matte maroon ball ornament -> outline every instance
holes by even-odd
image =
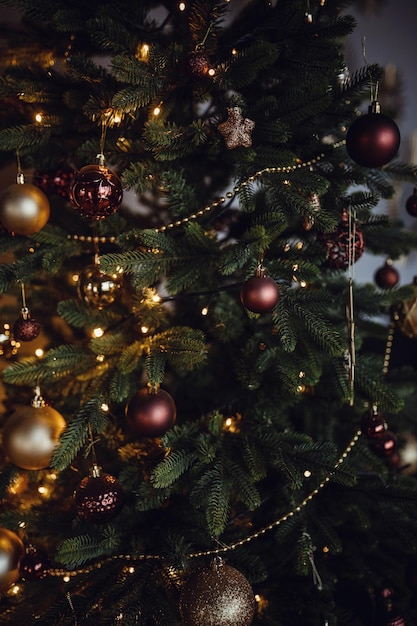
[[[19,341],[28,342],[33,340],[39,336],[40,330],[40,324],[38,321],[31,317],[29,310],[26,306],[21,309],[21,315],[15,322],[13,326],[13,334],[15,339]]]
[[[382,289],[389,289],[395,287],[399,283],[400,277],[398,271],[394,268],[390,259],[388,259],[383,266],[376,271],[374,276],[375,284]]]
[[[337,229],[332,233],[320,233],[317,240],[326,246],[327,252],[326,264],[331,268],[336,269],[347,269],[351,262],[356,262],[363,254],[365,247],[363,235],[358,225],[349,221],[349,217],[347,211],[343,209],[341,221]]]
[[[382,414],[378,412],[377,408],[373,407],[370,411],[368,411],[362,416],[361,423],[361,428],[362,432],[367,439],[373,440],[378,439],[384,435],[387,429],[387,424]]]
[[[121,183],[117,175],[104,164],[84,166],[75,174],[70,186],[69,198],[72,206],[82,217],[97,221],[108,217],[115,213],[121,204],[123,196],[123,192]]]
[[[417,188],[414,188],[413,194],[407,199],[406,204],[406,211],[413,217],[417,217]]]
[[[102,472],[98,466],[94,465],[91,472],[90,476],[83,478],[74,495],[77,513],[81,519],[94,523],[105,523],[113,519],[120,511],[124,502],[124,493],[121,485],[116,478],[106,473]]]
[[[394,121],[389,117],[381,113],[379,102],[375,101],[370,105],[368,113],[357,118],[348,129],[346,137],[346,148],[349,155],[355,163],[361,166],[372,168],[380,167],[390,162],[394,157],[398,151],[401,139],[398,127]]]
[[[240,299],[244,307],[250,311],[258,314],[270,312],[276,305],[279,299],[279,288],[276,282],[271,278],[267,276],[265,268],[261,265],[257,268],[255,276],[247,280],[242,286],[240,292]]]
[[[170,394],[159,388],[155,389],[151,387],[142,389],[135,393],[130,399],[125,410],[127,422],[132,433],[137,436],[153,438],[160,437],[166,433],[175,424],[176,418],[176,406],[173,399]]]

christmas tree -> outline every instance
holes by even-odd
[[[289,0],[89,1],[0,1],[20,12],[18,24],[2,23],[0,165],[13,175],[0,196],[2,403],[0,461],[0,612],[2,624],[37,625],[250,626],[385,626],[417,623],[417,533],[416,438],[416,373],[412,353],[417,332],[415,285],[402,283],[394,262],[417,248],[417,233],[376,209],[404,183],[416,183],[417,168],[399,160],[400,132],[393,111],[382,111],[383,67],[366,62],[352,74],[344,61],[344,42],[356,26],[344,2]],[[365,250],[383,260],[372,285],[357,282],[353,269]],[[407,212],[417,217],[417,193],[407,200]]]

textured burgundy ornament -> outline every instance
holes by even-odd
[[[388,289],[393,287],[397,285],[400,279],[398,271],[393,267],[391,262],[388,259],[385,264],[375,272],[374,279],[377,286],[383,289]]]
[[[75,499],[77,514],[83,520],[95,523],[106,523],[115,517],[120,511],[124,502],[124,495],[122,487],[115,477],[101,471],[97,466],[94,466],[91,475],[83,478],[74,495]]]
[[[39,580],[45,577],[50,566],[47,554],[44,550],[31,546],[25,550],[27,551],[20,562],[20,574],[23,579],[28,581]]]
[[[271,278],[266,275],[266,271],[262,266],[258,266],[255,276],[247,280],[242,286],[240,292],[240,299],[245,308],[254,313],[266,313],[272,310],[276,305],[279,299],[279,288],[276,282]]]
[[[392,160],[398,151],[400,144],[400,132],[395,122],[390,118],[380,112],[380,105],[375,100],[369,108],[369,112],[357,118],[348,129],[346,137],[346,148],[349,155],[358,165],[373,168],[383,166]]]
[[[399,616],[396,611],[390,611],[378,621],[376,626],[406,626],[406,623],[403,617]]]
[[[376,438],[370,442],[373,451],[379,456],[385,458],[393,457],[397,452],[397,441],[395,436],[390,430],[386,430],[380,437]]]
[[[255,611],[255,598],[250,584],[243,574],[236,569],[224,563],[221,558],[216,558],[209,567],[204,567],[196,571],[185,584],[181,592],[180,601],[180,610],[183,626],[251,626]]]
[[[74,171],[71,169],[67,169],[63,167],[54,171],[50,171],[42,172],[38,171],[34,173],[34,184],[35,184],[48,195],[55,194],[66,199],[69,194],[70,187],[74,177]]]
[[[139,436],[155,438],[161,436],[174,425],[176,418],[176,407],[173,399],[167,392],[161,389],[154,391],[144,388],[135,393],[130,399],[126,407],[126,419],[130,429],[135,435]]]
[[[189,53],[187,57],[187,68],[189,73],[192,77],[199,78],[203,77],[207,75],[210,68],[209,60],[203,48],[197,48],[197,49]]]
[[[318,237],[318,241],[325,245],[327,249],[327,255],[326,264],[333,269],[348,269],[350,258],[354,263],[362,256],[365,248],[363,234],[356,224],[353,232],[349,233],[349,225],[347,212],[344,209],[341,221],[337,230],[330,234],[320,233]]]
[[[29,310],[25,307],[21,310],[21,316],[16,320],[13,326],[13,332],[14,338],[20,341],[28,342],[33,340],[39,336],[40,330],[40,323],[36,320],[30,316]]]
[[[123,193],[121,182],[115,173],[106,166],[100,164],[98,165],[88,165],[82,168],[75,175],[70,187],[69,198],[72,206],[82,217],[97,221],[106,218],[115,213],[122,203]]]
[[[362,432],[366,438],[373,440],[378,439],[383,436],[387,429],[387,425],[385,420],[381,413],[373,410],[368,412],[367,412],[362,416],[361,423],[361,428]]]
[[[414,188],[413,194],[407,199],[406,204],[406,210],[411,216],[416,217],[417,217],[417,188]]]

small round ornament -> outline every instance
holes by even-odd
[[[0,196],[0,223],[9,231],[19,235],[28,236],[40,231],[47,224],[50,214],[50,207],[49,202],[45,194],[37,187],[29,183],[25,183],[22,176],[20,175],[17,182],[9,186]]]
[[[187,68],[188,72],[192,77],[197,78],[201,78],[207,75],[209,71],[210,67],[208,56],[202,47],[198,47],[187,55]]]
[[[74,177],[74,171],[64,166],[53,171],[51,170],[45,172],[37,171],[35,172],[33,178],[34,182],[47,196],[54,194],[64,198],[68,198],[71,183]]]
[[[387,458],[392,457],[397,454],[397,440],[395,435],[389,430],[385,430],[382,435],[370,441],[371,448],[377,455],[383,458]]]
[[[26,551],[20,562],[20,574],[23,579],[29,581],[40,580],[45,577],[48,571],[50,564],[47,554],[43,549],[35,547],[31,545],[26,548]]]
[[[108,217],[115,213],[120,206],[123,198],[123,192],[121,183],[117,175],[104,164],[84,166],[75,174],[70,186],[69,197],[71,205],[82,217],[97,221]]]
[[[122,273],[115,272],[110,274],[106,274],[101,271],[98,262],[88,266],[81,271],[78,282],[77,287],[79,297],[87,304],[95,307],[100,310],[111,305],[118,300],[122,293],[123,280]]]
[[[7,322],[0,325],[0,357],[4,357],[6,359],[12,359],[17,353],[20,347],[20,342],[15,340],[12,334],[12,330]]]
[[[414,217],[417,217],[417,188],[414,188],[413,193],[411,196],[409,196],[406,202],[406,210],[409,214],[410,215]]]
[[[265,269],[260,265],[257,269],[255,275],[243,284],[240,290],[240,299],[244,307],[250,311],[258,314],[270,312],[276,305],[279,299],[279,288],[276,282],[268,276]]]
[[[356,262],[363,254],[365,248],[363,235],[359,227],[355,224],[354,228],[349,228],[349,219],[346,209],[342,213],[341,221],[337,229],[332,233],[320,233],[318,239],[327,249],[327,254],[326,263],[328,267],[335,269],[348,269],[350,262]]]
[[[4,592],[15,582],[19,579],[20,575],[19,566],[24,553],[24,546],[22,541],[15,533],[8,529],[0,527],[0,593]]]
[[[33,340],[39,336],[40,330],[40,324],[38,321],[31,317],[29,310],[26,306],[21,309],[21,315],[15,322],[13,326],[13,332],[14,338],[20,341],[28,342]]]
[[[25,406],[18,409],[8,418],[3,429],[3,448],[10,461],[20,468],[28,470],[40,470],[48,467],[60,436],[66,426],[65,420],[61,414],[50,406],[46,406],[42,400],[37,400],[30,406]]]
[[[378,439],[383,436],[387,429],[387,425],[385,420],[382,414],[378,412],[376,408],[375,408],[370,411],[366,412],[362,417],[361,422],[361,428],[362,432],[367,439],[373,440]]]
[[[394,268],[390,259],[388,259],[383,266],[376,271],[374,276],[375,284],[382,289],[388,289],[394,287],[398,284],[400,278],[398,271]]]
[[[236,569],[224,563],[223,559],[217,558],[209,566],[201,568],[194,573],[184,585],[180,597],[180,612],[182,620],[184,626],[251,626],[255,611],[255,598],[250,584],[243,574]]]
[[[349,155],[355,163],[361,166],[372,168],[379,167],[385,165],[393,159],[399,149],[400,143],[400,132],[395,122],[387,116],[381,113],[380,104],[375,100],[370,106],[367,114],[362,115],[355,120],[347,131],[346,140],[346,148]]]
[[[77,515],[85,521],[96,523],[106,523],[115,517],[120,511],[124,502],[124,494],[122,486],[116,478],[109,474],[103,472],[95,465],[92,470],[90,476],[83,478],[74,495],[76,506]]]
[[[176,407],[173,399],[170,394],[159,388],[155,390],[144,388],[135,393],[130,399],[126,407],[125,413],[127,422],[132,433],[138,436],[154,438],[160,437],[175,424],[176,416]]]

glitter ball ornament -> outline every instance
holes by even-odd
[[[68,198],[71,183],[74,177],[74,170],[63,167],[53,171],[41,172],[39,171],[35,172],[33,177],[34,183],[38,187],[48,196],[54,194],[64,198]]]
[[[13,326],[13,332],[14,338],[20,341],[28,342],[33,340],[39,336],[40,330],[40,324],[38,321],[31,317],[28,307],[23,307],[21,311],[21,315],[15,322]]]
[[[210,68],[209,61],[208,57],[203,48],[198,48],[188,54],[187,59],[187,68],[188,72],[192,77],[199,78],[203,77],[207,75]]]
[[[374,101],[370,107],[368,113],[357,118],[352,124],[348,130],[346,137],[346,148],[349,155],[357,164],[366,167],[373,168],[383,166],[392,160],[398,151],[400,144],[400,132],[395,122],[390,118],[380,112],[380,106],[378,102]]]
[[[33,546],[26,547],[26,552],[20,562],[20,574],[23,579],[29,581],[39,580],[45,577],[50,566],[48,557],[45,551]]]
[[[124,495],[122,486],[115,477],[103,472],[96,466],[94,466],[90,476],[85,477],[81,482],[74,495],[77,513],[80,518],[86,521],[97,523],[106,523],[115,517],[120,511],[124,502]]]
[[[251,626],[255,610],[255,598],[250,584],[243,574],[236,569],[224,563],[222,559],[216,558],[209,567],[204,567],[196,571],[185,584],[182,590],[180,598],[180,610],[183,626]]]
[[[384,265],[375,272],[374,279],[377,286],[383,289],[388,289],[394,287],[398,284],[400,278],[398,272],[392,265],[392,261],[387,260]]]
[[[122,184],[116,174],[105,165],[98,164],[96,165],[88,165],[82,168],[76,173],[70,186],[69,198],[72,206],[82,217],[97,221],[106,218],[115,213],[121,204],[123,196]]]
[[[261,266],[259,266],[254,277],[247,280],[242,286],[240,292],[240,299],[245,308],[254,313],[266,313],[272,310],[279,300],[279,288],[276,282],[271,278],[266,275],[266,270]]]
[[[3,429],[3,446],[6,456],[18,467],[28,470],[40,470],[48,467],[60,436],[66,425],[65,420],[61,414],[51,407],[43,404],[39,406],[28,406],[17,409],[7,420]]]
[[[122,293],[123,280],[122,273],[118,273],[106,274],[101,272],[98,262],[84,268],[80,274],[77,286],[79,298],[86,303],[95,307],[99,310],[109,306],[118,300]]]
[[[216,127],[224,138],[226,145],[228,149],[233,149],[240,146],[245,147],[250,147],[252,144],[252,132],[255,126],[255,122],[247,118],[243,118],[241,110],[239,107],[232,107],[228,109],[228,120],[220,124]]]
[[[5,592],[12,584],[18,580],[20,576],[19,565],[24,553],[24,545],[20,538],[13,532],[0,526],[0,593]]]
[[[414,188],[413,195],[409,196],[406,202],[406,210],[409,214],[410,215],[414,217],[417,217],[417,188]]]
[[[357,225],[350,230],[349,227],[349,221],[347,212],[343,210],[341,221],[337,229],[332,233],[320,233],[317,240],[327,247],[327,254],[326,263],[330,268],[337,269],[347,269],[350,261],[356,262],[362,255],[365,248],[363,234]]]
[[[19,235],[28,236],[40,231],[48,221],[50,214],[50,207],[49,202],[45,194],[37,186],[23,182],[23,177],[17,179],[22,181],[11,185],[0,195],[0,221],[4,228],[11,232]]]
[[[126,419],[130,429],[137,436],[156,438],[161,436],[174,425],[176,418],[176,407],[173,399],[167,392],[161,389],[155,390],[144,388],[135,393],[130,399],[126,407]]]

